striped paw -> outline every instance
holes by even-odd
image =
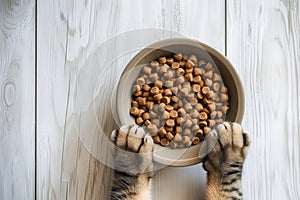
[[[226,173],[231,170],[231,167],[234,167],[242,171],[242,168],[248,149],[250,143],[248,134],[244,133],[243,132],[242,128],[239,124],[235,123],[224,122],[224,123],[217,126],[215,130],[212,131],[209,135],[209,137],[213,137],[217,141],[213,148],[209,152],[204,162],[204,168],[209,172],[217,172],[218,174],[222,174]]]
[[[147,134],[143,128],[136,125],[127,126],[123,126],[118,130],[114,130],[111,135],[111,141],[117,146],[114,149],[115,168],[120,171],[126,172],[130,174],[135,174],[147,172],[151,172],[153,169],[152,157],[153,145],[153,141],[150,135]]]

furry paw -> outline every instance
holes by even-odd
[[[219,174],[223,174],[227,172],[232,170],[232,168],[240,169],[241,171],[247,153],[250,142],[248,134],[244,133],[243,132],[242,128],[239,124],[235,123],[224,122],[224,123],[217,126],[216,129],[209,133],[210,140],[215,140],[216,142],[213,148],[209,151],[203,164],[205,171],[206,169],[209,173],[216,172]]]
[[[116,146],[113,151],[114,151],[115,167],[117,170],[125,172],[131,174],[135,174],[153,171],[152,150],[153,152],[153,141],[150,135],[146,134],[143,128],[136,125],[127,126],[129,125],[121,127],[119,130],[114,130],[111,135],[111,140]]]

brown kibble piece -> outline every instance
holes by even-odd
[[[199,115],[200,120],[207,120],[207,117],[208,119],[207,113],[203,112],[202,111]]]
[[[181,61],[183,57],[184,56],[180,53],[176,54],[173,56],[176,61]]]
[[[192,142],[194,145],[199,144],[200,140],[199,137],[193,137],[192,140]]]
[[[222,93],[221,96],[221,101],[228,101],[229,99],[227,94]]]
[[[166,62],[167,62],[168,65],[172,65],[174,61],[174,59],[172,58],[167,58]]]
[[[175,134],[174,138],[174,142],[181,142],[182,140],[182,136],[181,135],[177,133],[178,134]]]
[[[191,119],[190,121],[189,119],[187,120],[186,121],[184,125],[186,127],[191,127],[192,125]]]
[[[174,127],[175,125],[175,121],[173,119],[169,119],[166,121],[166,125],[170,127]]]
[[[190,138],[187,136],[183,136],[182,141],[183,144],[188,144],[190,142]]]
[[[212,87],[215,92],[218,92],[220,89],[220,84],[216,82],[212,84],[214,85]]]
[[[159,141],[161,141],[159,136],[157,134],[153,139],[154,143],[156,143],[157,144],[161,142]]]
[[[165,87],[169,88],[173,87],[173,81],[166,81],[165,83]]]
[[[213,71],[209,70],[211,71],[206,72],[204,75],[206,78],[211,79],[213,78]]]
[[[151,124],[151,121],[149,120],[147,120],[143,123],[147,126]]]
[[[177,133],[181,133],[182,131],[182,127],[180,126],[176,126],[175,131]]]
[[[165,89],[164,91],[164,95],[169,97],[170,95],[171,97],[172,93],[171,89]]]
[[[141,118],[143,117],[138,117],[136,120],[137,125],[143,125],[141,124],[145,121]]]
[[[154,84],[154,86],[160,89],[162,89],[163,84],[160,80],[156,80]]]
[[[200,92],[201,88],[200,85],[196,84],[192,84],[194,85],[192,87],[194,92]]]
[[[202,88],[202,93],[205,94],[209,93],[210,91],[209,87],[205,86]]]
[[[148,129],[151,134],[152,135],[153,135],[157,134],[158,130],[157,126],[155,124],[151,124],[147,126]]]
[[[192,82],[193,80],[193,76],[190,72],[189,74],[186,74],[185,77],[189,82]]]
[[[152,61],[151,64],[151,66],[155,67],[159,67],[159,62],[157,61]]]
[[[164,96],[161,100],[161,102],[166,104],[166,105],[170,103],[171,102],[170,98],[165,96],[165,98]]]
[[[210,128],[206,126],[206,127],[203,128],[203,130],[204,134],[208,134],[211,130],[211,128]]]
[[[203,105],[199,103],[197,103],[195,109],[196,107],[197,111],[202,111],[203,109]]]
[[[159,77],[157,73],[154,73],[149,76],[152,81],[154,81],[158,80]]]
[[[141,77],[137,79],[136,83],[140,85],[144,85],[145,83],[145,79],[142,77]]]
[[[199,76],[194,76],[193,78],[193,82],[201,84],[199,83],[201,83],[202,79],[201,76],[197,75]],[[200,85],[200,86],[201,86],[202,85]]]
[[[165,119],[166,120],[170,118],[170,113],[166,111],[164,111],[162,115],[162,119]]]
[[[207,105],[207,108],[210,110],[208,111],[212,111],[216,110],[216,106],[215,103],[211,103]]]
[[[178,69],[180,66],[178,62],[175,62],[170,66],[174,69]]]
[[[151,73],[151,70],[153,70],[149,67],[146,66],[143,68],[143,72],[148,75],[152,74]]]
[[[149,85],[144,85],[143,88],[143,90],[148,92],[149,90],[150,92],[150,88],[151,89]]]
[[[208,87],[212,87],[213,81],[210,79],[205,79],[205,83]]]
[[[184,105],[184,109],[188,112],[192,110],[193,109],[190,103],[187,103]]]
[[[141,106],[146,105],[146,97],[142,97],[138,98],[138,104]]]
[[[161,64],[165,64],[166,62],[166,57],[160,57],[159,60],[160,65]]]
[[[136,101],[132,101],[131,104],[132,107],[138,107],[138,102]]]
[[[149,120],[150,118],[150,114],[147,112],[146,111],[143,115],[143,120]]]
[[[157,101],[158,101],[162,99],[162,94],[160,92],[158,95],[157,93],[154,97],[154,100]]]
[[[170,132],[169,131],[166,135],[166,138],[170,141],[174,138],[173,134]]]
[[[205,67],[206,70],[212,70],[213,66],[210,62],[208,62]]]
[[[197,62],[197,58],[196,55],[192,55],[189,57],[189,61],[190,59],[194,64],[194,66]]]
[[[173,132],[173,127],[170,127],[166,126],[165,128],[167,132]]]
[[[174,109],[173,106],[170,105],[166,105],[165,108],[166,110],[170,112],[170,111]]]
[[[187,62],[186,60],[185,67],[188,69],[193,68],[195,64],[190,60],[188,60]]]
[[[171,111],[170,112],[170,117],[174,119],[178,117],[178,115],[177,111],[173,110]]]
[[[177,96],[173,96],[172,95],[171,100],[176,103],[176,102],[180,101],[179,100]]]
[[[207,126],[207,121],[200,121],[199,124],[200,127],[204,127]]]
[[[155,95],[159,93],[159,88],[157,87],[152,87],[150,91],[153,95]]]
[[[209,127],[211,127],[215,126],[216,122],[215,120],[209,119],[208,122]]]
[[[185,70],[182,68],[178,68],[177,71],[177,76],[183,76],[185,74]]]
[[[166,137],[164,136],[168,133],[167,132],[164,127],[163,127],[159,129],[159,135],[162,137]]]
[[[221,92],[223,93],[227,93],[228,92],[228,88],[223,85],[221,88]]]
[[[173,94],[177,95],[178,93],[178,88],[176,87],[172,87],[171,90]]]
[[[164,146],[164,147],[169,146],[170,143],[168,139],[166,138],[162,138],[160,142],[161,145]]]
[[[139,113],[139,109],[136,107],[132,107],[130,110],[130,114],[134,116],[137,116]]]
[[[158,109],[161,113],[162,112],[165,110],[166,104],[162,103],[160,103]]]
[[[151,101],[147,101],[149,102],[146,102],[146,108],[149,110],[153,108],[154,104],[155,103]]]

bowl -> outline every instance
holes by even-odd
[[[116,92],[116,108],[118,120],[121,125],[131,124],[135,123],[134,119],[129,112],[131,105],[132,86],[135,82],[141,70],[141,66],[150,62],[161,56],[169,56],[175,53],[181,52],[181,53],[190,55],[191,54],[201,55],[202,58],[212,61],[218,69],[222,77],[224,84],[228,87],[229,103],[230,107],[226,115],[225,120],[228,121],[241,123],[244,112],[244,94],[242,85],[238,75],[234,68],[227,58],[225,57],[215,49],[201,42],[186,38],[173,38],[159,41],[143,49],[133,57],[124,70],[119,81]],[[160,164],[171,166],[187,166],[196,164],[201,162],[205,155],[204,148],[201,148],[204,142],[200,142],[200,144],[192,146],[188,148],[180,149],[172,149],[168,147],[163,147],[157,144],[154,145],[153,159]]]

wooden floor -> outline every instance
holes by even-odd
[[[113,51],[104,45],[110,38],[125,35],[130,31],[145,31],[152,34],[145,43],[158,39],[180,34],[206,43],[214,47],[228,57],[235,67],[243,83],[246,100],[246,110],[242,126],[250,134],[252,143],[243,174],[243,187],[246,199],[300,199],[300,5],[299,0],[230,0],[225,1],[185,0],[154,0],[108,1],[104,0],[66,1],[34,1],[0,0],[0,199],[107,199],[112,171],[100,162],[99,150],[103,138],[98,135],[102,132],[108,134],[116,127],[110,105],[112,92],[117,82],[120,70],[137,50],[144,46],[136,46],[136,50],[116,58],[108,53]],[[201,165],[184,168],[165,168],[154,177],[153,196],[156,200],[204,199],[205,175]],[[99,66],[85,65],[98,48],[102,48],[102,58],[98,60]],[[122,40],[115,45],[116,50],[129,44],[134,46],[136,37],[131,40]],[[165,34],[156,35],[151,33],[161,29],[168,30]]]

